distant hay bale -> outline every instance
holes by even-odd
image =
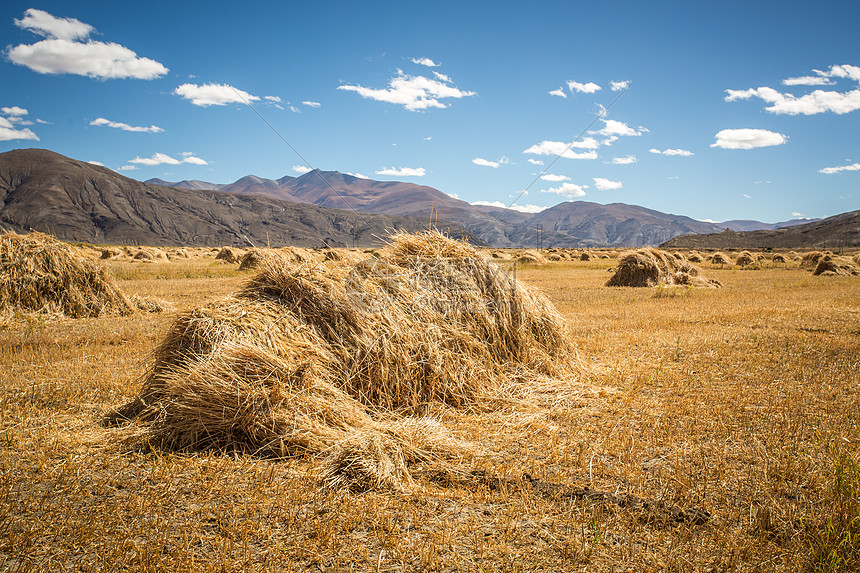
[[[224,261],[228,263],[236,263],[241,255],[241,253],[237,250],[228,246],[220,249],[215,258],[218,260]]]
[[[853,255],[852,259],[856,265],[860,266],[860,253],[857,253]]]
[[[720,282],[703,277],[699,268],[685,261],[679,261],[667,252],[652,248],[644,248],[623,255],[620,259],[614,274],[606,284],[610,286],[649,287],[660,285],[668,286],[683,285],[716,288],[721,287]]]
[[[721,252],[714,253],[709,259],[711,263],[717,265],[728,265],[732,262],[730,258]]]
[[[314,263],[287,266],[266,259],[260,272],[232,296],[180,315],[156,351],[138,398],[105,416],[108,424],[134,418],[148,423],[147,440],[179,449],[222,448],[277,455],[328,455],[323,476],[330,487],[411,489],[411,473],[417,463],[430,468],[449,467],[469,451],[469,446],[447,435],[440,423],[421,417],[431,403],[442,403],[454,408],[471,408],[520,384],[524,390],[537,376],[572,377],[580,372],[575,348],[566,336],[564,320],[546,299],[518,281],[473,248],[431,231],[413,235],[396,235],[387,249],[354,265]]]
[[[100,258],[104,260],[117,258],[123,256],[123,252],[121,249],[114,247],[109,247],[102,249]]]
[[[801,263],[801,267],[808,267],[815,268],[819,263],[822,258],[827,255],[833,255],[828,251],[824,252],[818,251],[811,251],[806,253],[802,256]]]
[[[517,256],[517,262],[521,264],[530,264],[543,265],[548,263],[547,259],[540,252],[533,250],[528,250],[521,253]]]
[[[609,259],[611,258],[609,254],[605,253],[604,253],[600,255],[600,258],[606,260],[604,259]]]
[[[314,254],[307,250],[299,247],[288,246],[280,249],[276,252],[290,263],[306,263],[318,260]]]
[[[693,251],[688,254],[687,259],[689,261],[693,263],[700,263],[704,260],[700,253],[696,252],[697,251]]]
[[[860,269],[857,268],[850,259],[837,257],[830,255],[823,255],[820,259],[813,273],[815,275],[819,275],[830,276],[834,275],[843,276],[855,276],[860,274]]]
[[[563,260],[561,256],[562,255],[560,255],[556,253],[552,253],[546,258],[550,261],[557,262]]]
[[[238,270],[247,270],[258,269],[262,266],[264,261],[270,258],[281,258],[280,254],[270,249],[261,249],[253,248],[240,256],[238,260],[239,264]]]
[[[786,258],[783,254],[777,253],[775,253],[772,257],[772,262],[775,263],[781,263],[785,264],[787,261],[786,262]]]
[[[105,268],[85,258],[77,256],[74,248],[48,235],[35,232],[25,235],[8,232],[0,236],[0,312],[5,314],[32,313],[67,316],[76,318],[101,316],[113,314],[124,315],[131,314],[134,309],[131,302],[120,290],[112,277]]]
[[[686,260],[686,259],[682,253],[678,252],[673,252],[672,255],[676,260],[682,261]]]
[[[583,251],[579,257],[580,261],[589,261],[593,259],[595,257],[589,252],[587,251]]]
[[[172,258],[182,259],[186,259],[190,258],[190,254],[186,248],[176,248],[169,253]]]
[[[754,265],[758,263],[757,257],[748,251],[743,251],[736,260],[735,264],[738,266],[749,266]]]
[[[162,250],[154,248],[140,248],[133,256],[131,260],[141,262],[165,262],[169,260],[166,254]]]

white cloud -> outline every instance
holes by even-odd
[[[430,141],[432,140],[432,136],[428,136],[423,138],[424,141]]]
[[[625,80],[621,81],[610,81],[610,88],[612,92],[622,91],[629,88],[630,84],[630,80]]]
[[[804,218],[804,214],[803,214],[799,212],[792,212],[792,217],[799,218]]]
[[[214,105],[223,106],[232,103],[247,103],[253,101],[260,101],[261,98],[238,89],[228,84],[217,84],[211,83],[199,85],[197,84],[186,83],[177,87],[173,92],[197,106],[206,107]]]
[[[572,80],[568,80],[567,83],[568,89],[573,93],[594,93],[602,89],[600,86],[592,82],[585,83],[585,84],[577,82]]]
[[[761,129],[752,129],[745,128],[741,129],[726,129],[722,130],[715,135],[717,141],[710,146],[726,149],[736,149],[747,150],[757,148],[781,145],[787,142],[788,138],[786,135]]]
[[[104,167],[104,164],[98,161],[92,160],[88,161],[87,162],[87,163],[98,166]]]
[[[660,154],[668,156],[681,156],[686,157],[695,155],[690,151],[678,148],[674,149],[666,149],[662,151],[658,149],[653,148],[648,151],[654,154]]]
[[[798,97],[789,93],[784,93],[769,87],[759,87],[745,90],[726,90],[725,102],[750,99],[756,97],[768,104],[764,109],[775,114],[800,115],[812,115],[828,112],[842,115],[860,109],[860,88],[844,92],[822,90],[818,89]],[[860,67],[848,65],[835,65],[830,67],[829,71],[813,70],[817,75],[792,78],[783,81],[783,85],[833,85],[832,78],[848,79],[860,83]]]
[[[543,193],[552,193],[568,197],[568,198],[581,197],[585,196],[586,194],[584,190],[588,188],[587,184],[582,186],[573,183],[565,182],[560,186],[555,188],[543,189],[540,191]]]
[[[563,175],[551,174],[545,174],[539,178],[543,180],[553,182],[568,181],[571,179],[568,177]]]
[[[456,193],[445,193],[452,198],[457,199],[459,199],[459,195]]]
[[[307,100],[306,100],[302,102],[303,105],[314,108],[319,108],[321,107],[321,103],[313,101]]]
[[[566,99],[568,95],[564,92],[562,88],[559,88],[548,92],[550,96],[551,95],[561,97]]]
[[[36,123],[46,125],[53,125],[52,122],[50,122],[40,119],[36,118]]]
[[[28,30],[45,38],[33,44],[20,44],[6,50],[6,57],[15,64],[24,66],[43,74],[73,74],[100,79],[134,78],[148,80],[164,76],[169,70],[158,62],[148,58],[138,57],[135,52],[119,44],[90,40],[89,36],[95,29],[91,26],[72,18],[58,18],[42,10],[28,9],[21,20],[15,20],[15,24],[21,29]]]
[[[747,194],[742,194],[743,197],[747,199],[751,199],[751,196]]]
[[[364,179],[371,179],[365,175],[358,173],[347,172],[346,174],[357,178]]]
[[[711,219],[708,218],[704,219],[696,219],[699,221],[708,223],[717,224],[721,222]]]
[[[493,201],[478,200],[469,204],[476,206],[483,206],[496,207],[505,209],[509,209],[525,213],[538,213],[548,208],[546,207],[529,204],[530,205],[513,205],[509,207],[505,204],[499,201]]]
[[[635,155],[629,155],[624,157],[616,157],[612,159],[611,163],[618,165],[624,165],[636,163],[637,159]]]
[[[530,154],[553,156],[559,156],[571,159],[597,159],[597,153],[591,146],[593,141],[596,145],[596,141],[593,138],[587,138],[587,142],[574,142],[573,144],[555,141],[543,141],[523,151],[523,153]],[[583,148],[588,148],[589,150],[581,153],[575,152],[571,149],[576,147]]]
[[[640,136],[642,133],[648,131],[640,126],[638,130],[630,127],[626,124],[619,121],[608,119],[602,119],[604,126],[601,130],[591,131],[588,133],[597,134],[616,138],[611,140],[613,142],[618,138],[614,136]]]
[[[432,71],[435,78],[443,82],[449,83],[452,81],[450,77],[446,75],[436,71]]]
[[[451,82],[431,79],[424,76],[409,76],[398,70],[398,75],[391,79],[387,88],[377,89],[364,87],[359,85],[340,85],[337,90],[353,91],[365,98],[400,105],[410,111],[417,111],[432,108],[447,108],[448,105],[439,100],[450,98],[458,99],[476,95],[475,92],[461,90],[449,84]]]
[[[39,140],[38,136],[29,129],[20,129],[15,126],[11,118],[0,117],[0,141],[25,140]]]
[[[281,103],[282,99],[278,96],[264,96],[263,99],[270,102],[277,103]]]
[[[413,63],[429,67],[437,67],[441,65],[435,62],[429,58],[412,58],[411,60]]]
[[[844,171],[860,171],[860,163],[853,163],[853,164],[835,167],[826,167],[818,170],[819,173],[828,174],[835,174]]]
[[[158,126],[152,125],[148,127],[136,127],[124,123],[111,121],[100,117],[90,122],[90,126],[105,126],[131,132],[158,133],[164,132],[164,130]]]
[[[543,166],[544,164],[544,162],[542,161],[530,158],[526,160],[531,164],[534,165]]]
[[[491,167],[494,168],[498,168],[500,164],[499,162],[490,161],[482,158],[474,158],[471,163],[481,166]]]
[[[120,167],[116,170],[121,171],[129,171],[136,170],[140,169],[137,166],[133,165],[125,165]]]
[[[382,169],[375,172],[378,175],[385,175],[403,177],[410,177],[412,176],[419,177],[423,176],[427,173],[423,167],[415,168],[410,168],[406,167],[402,168],[389,168],[383,167]]]
[[[622,188],[623,184],[620,182],[612,181],[608,179],[597,177],[593,178],[595,183],[595,187],[599,190],[603,191],[608,190],[614,190]]]
[[[293,105],[289,105],[289,110],[294,113],[301,113],[300,109]]]
[[[293,165],[292,167],[293,171],[294,171],[300,174],[304,174],[309,172],[312,170],[308,167],[303,165]]]
[[[28,110],[17,106],[13,106],[11,107],[6,107],[0,108],[0,112],[7,116],[14,116],[16,117],[21,116],[28,115]]]
[[[128,162],[128,163],[149,166],[154,166],[163,164],[176,165],[184,163],[198,165],[207,165],[208,163],[204,160],[189,153],[183,153],[183,159],[179,160],[163,153],[156,153],[147,158],[136,157]]]

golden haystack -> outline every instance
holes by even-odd
[[[220,249],[216,256],[216,260],[220,260],[224,261],[228,263],[236,263],[239,259],[241,257],[242,253],[236,249],[227,246]]]
[[[855,276],[860,274],[860,270],[853,264],[851,260],[830,255],[823,255],[820,259],[813,273],[815,275],[819,275],[830,276],[834,275],[847,276]]]
[[[148,423],[148,440],[179,448],[233,448],[281,456],[304,453],[329,455],[325,476],[331,486],[410,488],[410,467],[416,463],[443,466],[470,448],[450,437],[438,421],[420,417],[433,402],[456,408],[475,408],[519,380],[524,393],[527,382],[541,376],[573,376],[578,370],[575,350],[566,337],[563,319],[547,300],[519,282],[473,248],[430,231],[419,234],[394,236],[390,247],[354,265],[314,263],[285,265],[272,258],[263,262],[262,270],[231,297],[179,316],[160,345],[138,398],[106,416],[108,424],[135,417]]]
[[[772,258],[772,262],[775,263],[787,263],[786,258],[783,254],[777,253],[775,253]]]
[[[593,259],[594,258],[592,254],[587,251],[584,251],[579,257],[581,261],[589,261]]]
[[[832,256],[833,254],[828,251],[823,252],[819,251],[811,251],[804,254],[801,261],[801,267],[816,267],[821,259],[826,256]]]
[[[278,252],[270,249],[261,249],[253,248],[248,251],[239,257],[239,270],[244,270],[257,269],[261,268],[264,261],[270,258],[282,258]]]
[[[289,262],[294,263],[305,263],[315,261],[317,260],[316,256],[311,252],[302,248],[290,246],[277,250],[278,254]]]
[[[148,248],[144,247],[139,249],[132,257],[132,261],[145,262],[165,262],[169,260],[166,254],[162,250],[154,248]]]
[[[122,250],[116,247],[108,247],[101,250],[100,259],[114,259],[120,257],[124,254]]]
[[[613,275],[606,284],[612,286],[647,287],[662,285],[670,286],[675,285],[684,285],[717,288],[721,286],[719,282],[702,277],[699,268],[685,261],[679,261],[667,252],[652,248],[645,248],[632,252],[626,253],[621,257]]]
[[[545,258],[543,254],[535,250],[528,250],[519,254],[516,259],[518,263],[523,264],[532,264],[543,265],[548,263],[547,259]]]
[[[753,254],[748,251],[743,251],[736,260],[735,264],[738,266],[749,266],[757,264],[758,260],[757,256]]]
[[[725,265],[731,264],[731,259],[727,256],[721,252],[717,252],[712,255],[709,259],[712,264]]]
[[[852,259],[856,265],[860,266],[860,253],[857,253],[853,255]]]
[[[693,263],[700,263],[704,260],[703,259],[702,255],[696,251],[693,251],[688,254],[687,259],[689,261]]]
[[[25,235],[8,232],[0,236],[0,312],[5,314],[24,313],[39,313],[61,315],[78,318],[116,314],[125,315],[133,312],[133,305],[117,286],[113,278],[104,267],[76,255],[74,248],[50,236],[36,232]]]

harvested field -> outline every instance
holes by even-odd
[[[536,377],[525,394],[467,409],[436,402],[420,415],[397,416],[384,434],[359,432],[322,455],[254,455],[237,450],[183,451],[140,441],[150,431],[147,423],[105,428],[98,423],[105,410],[138,395],[148,353],[156,349],[178,319],[242,291],[249,274],[215,262],[209,257],[142,265],[120,260],[106,261],[125,293],[163,298],[178,309],[172,312],[51,321],[0,330],[0,423],[4,446],[1,451],[0,570],[471,571],[856,571],[860,485],[860,436],[857,429],[860,312],[859,277],[818,276],[794,266],[747,270],[733,266],[707,270],[725,288],[680,290],[678,296],[656,297],[652,290],[604,287],[609,261],[516,267],[517,280],[543,293],[563,316],[589,376],[562,385],[553,377]],[[351,489],[368,475],[386,476],[386,482],[361,492]],[[260,385],[268,356],[232,363],[253,365]],[[430,452],[429,462],[409,462],[410,452]],[[462,451],[462,458],[449,459],[439,453]],[[693,509],[710,513],[703,524]],[[435,464],[446,472],[417,470]]]
[[[613,275],[607,282],[607,286],[647,287],[658,286],[673,286],[680,285],[713,288],[720,288],[720,283],[714,280],[708,279],[701,275],[701,270],[685,260],[677,258],[668,252],[657,249],[647,248],[624,254],[620,259]]]

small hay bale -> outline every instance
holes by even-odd
[[[594,257],[590,252],[586,251],[585,251],[583,252],[582,252],[579,258],[582,261],[589,261],[593,259]]]
[[[100,258],[104,260],[113,259],[123,256],[123,252],[121,249],[114,247],[109,247],[102,249]]]
[[[239,251],[228,246],[220,249],[215,258],[218,260],[224,261],[228,263],[236,263],[241,255]]]
[[[717,265],[730,265],[732,262],[730,258],[721,252],[718,252],[713,254],[710,258],[710,263]]]
[[[67,316],[76,318],[131,314],[135,309],[105,268],[87,259],[76,256],[73,248],[51,236],[36,232],[25,235],[8,232],[0,236],[0,311],[5,314],[32,313]]]
[[[721,286],[719,282],[703,277],[699,268],[685,261],[679,261],[667,252],[652,248],[645,248],[625,254],[621,257],[613,275],[605,285],[610,286],[649,287],[660,285],[668,286],[681,285],[696,286],[710,288],[717,288]]]
[[[563,260],[561,256],[562,255],[560,255],[556,253],[552,253],[546,258],[550,261],[557,262]]]
[[[825,253],[818,251],[811,251],[806,253],[802,256],[801,263],[801,267],[816,267],[821,259],[821,258],[825,256]]]
[[[781,263],[785,264],[787,262],[786,258],[783,254],[777,253],[775,253],[772,257],[772,262],[775,263]]]
[[[860,274],[860,270],[849,259],[845,259],[830,255],[823,255],[820,259],[813,273],[815,275],[834,276],[832,275],[845,276],[855,276]]]
[[[686,260],[683,254],[679,252],[673,252],[672,255],[676,260],[682,261]]]
[[[687,259],[689,261],[693,263],[700,263],[704,260],[701,254],[695,251],[693,251],[688,254]]]
[[[262,267],[264,261],[270,258],[282,258],[279,253],[270,249],[261,249],[253,248],[248,251],[239,257],[239,265],[238,270],[247,270],[258,269]]]
[[[751,266],[757,264],[757,257],[748,251],[743,251],[736,260],[735,264],[738,266]]]
[[[528,250],[521,253],[517,256],[517,262],[521,264],[525,264],[544,265],[548,263],[547,259],[540,252],[533,250]]]

